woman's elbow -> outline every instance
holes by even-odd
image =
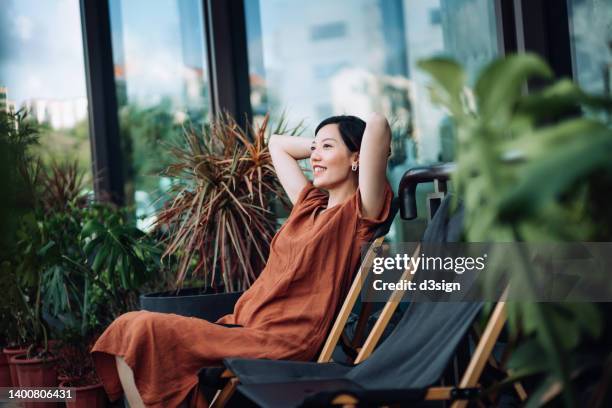
[[[268,148],[271,154],[273,154],[276,152],[283,151],[284,149],[282,137],[281,135],[274,134],[269,138],[268,143]]]
[[[389,124],[387,118],[383,115],[379,113],[375,112],[371,112],[368,117],[365,124],[370,125],[379,128],[385,129],[389,128]]]
[[[368,118],[366,125],[370,131],[366,133],[372,141],[372,143],[378,146],[383,150],[389,150],[391,143],[391,131],[390,126],[385,116],[381,114],[376,113],[372,113]]]
[[[278,135],[276,134],[272,134],[269,139],[268,142],[268,147],[272,148],[274,146],[278,145]]]

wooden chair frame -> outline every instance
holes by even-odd
[[[449,386],[437,386],[428,388],[423,400],[432,401],[454,401],[450,408],[465,408],[468,402],[467,397],[474,394],[478,387],[478,382],[487,362],[492,354],[493,348],[507,320],[506,307],[505,301],[499,301],[496,306],[479,341],[460,382],[457,387]],[[348,394],[340,394],[332,400],[332,405],[351,406],[356,406],[360,401],[354,395]]]
[[[460,396],[469,395],[470,393],[461,393],[461,391],[468,390],[472,390],[478,388],[478,383],[487,362],[495,366],[497,364],[492,354],[494,347],[507,320],[506,302],[507,290],[502,295],[499,302],[496,305],[480,338],[474,352],[458,386],[459,387],[428,387],[424,400],[438,400],[454,401],[451,408],[466,408],[468,401]],[[353,406],[358,404],[359,400],[352,395],[348,394],[341,394],[334,398],[332,405]],[[515,383],[515,389],[519,397],[523,402],[528,396],[520,383]],[[388,302],[389,309],[394,308]]]

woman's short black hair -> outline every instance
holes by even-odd
[[[359,152],[363,135],[366,127],[366,122],[357,117],[349,115],[339,115],[330,117],[322,121],[317,127],[315,131],[315,136],[321,128],[329,124],[337,124],[342,138],[345,144],[351,152]]]

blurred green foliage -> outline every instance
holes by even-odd
[[[468,87],[464,70],[454,61],[442,58],[421,61],[419,66],[431,75],[435,83],[431,90],[432,99],[448,110],[455,125],[457,170],[453,177],[458,194],[465,206],[465,235],[468,242],[565,242],[610,241],[612,234],[612,131],[610,125],[611,100],[586,94],[574,83],[565,79],[554,81],[551,69],[537,56],[526,54],[510,56],[494,61],[481,72],[473,88]],[[571,384],[572,374],[584,368],[577,350],[597,338],[605,327],[600,306],[592,303],[559,303],[507,302],[511,330],[521,341],[509,364],[517,377],[539,374],[546,376],[531,396],[528,405],[539,405],[541,397],[553,389],[554,384],[560,384],[565,406],[576,406],[577,400]],[[528,293],[535,294],[534,283],[531,278],[529,260],[519,255],[513,263],[511,273],[520,275]],[[535,77],[546,80],[546,85],[528,93],[524,92],[527,81]],[[488,278],[488,290],[493,292],[501,277],[493,273]],[[602,364],[610,355],[610,345],[598,355]]]
[[[19,241],[20,227],[22,223],[32,224],[32,214],[36,205],[35,186],[33,182],[38,169],[37,160],[30,153],[32,147],[38,143],[38,131],[27,120],[25,111],[10,113],[0,111],[0,170],[2,174],[0,178],[0,189],[2,196],[0,203],[0,291],[3,295],[0,299],[0,345],[24,344],[33,336],[40,334],[40,326],[31,327],[32,309],[28,307],[26,293],[22,290],[19,261],[20,255]],[[34,290],[29,290],[29,297],[37,292]],[[28,333],[28,328],[35,329],[34,333],[31,329]]]
[[[135,191],[144,191],[156,198],[162,195],[159,182],[160,174],[171,162],[170,147],[183,139],[183,124],[188,123],[192,126],[203,126],[208,113],[206,109],[182,111],[178,111],[174,108],[171,99],[164,98],[158,104],[148,107],[142,107],[136,104],[127,104],[121,107],[119,112],[121,141],[122,145],[124,176],[126,181],[125,192],[129,203],[133,203]]]

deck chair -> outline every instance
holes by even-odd
[[[460,383],[451,387],[433,387],[442,376],[460,341],[466,334],[482,306],[480,302],[446,303],[442,302],[412,303],[391,335],[363,363],[351,367],[334,363],[320,364],[240,359],[225,359],[224,363],[240,382],[238,389],[242,394],[262,407],[323,406],[341,404],[385,405],[395,403],[417,402],[425,400],[465,400],[477,397],[479,393],[477,382],[505,322],[505,306],[503,302],[498,303],[478,344]],[[461,213],[448,221],[441,221],[448,213],[448,198],[442,204],[431,225],[444,233],[443,240],[448,240],[460,219]]]
[[[366,274],[370,272],[373,260],[379,248],[381,247],[399,210],[399,200],[396,196],[392,201],[389,214],[384,223],[377,227],[363,260],[356,273],[352,284],[332,326],[316,361],[321,363],[330,361],[333,353],[340,340],[345,326],[361,292],[361,282],[366,278]],[[222,389],[213,401],[212,406],[223,406],[235,390],[236,383],[232,381],[233,375],[223,366],[217,367],[204,367],[199,374],[199,384],[204,387]],[[367,319],[368,309],[364,308],[359,318],[360,321]],[[366,329],[363,326],[356,331],[355,336],[362,337],[361,331]],[[199,398],[204,397],[204,395],[200,395]]]
[[[453,163],[425,167],[418,167],[408,170],[404,175],[400,184],[400,196],[394,199],[392,210],[395,214],[399,207],[403,219],[410,220],[417,218],[416,205],[416,186],[421,183],[434,182],[434,192],[429,194],[427,198],[428,221],[432,219],[446,193],[446,184],[454,167]],[[342,329],[346,324],[350,312],[354,306],[361,291],[360,285],[366,279],[373,260],[374,253],[382,245],[382,241],[375,240],[364,258],[364,262],[357,275],[350,291],[318,359],[317,363],[326,363],[331,361],[332,352],[337,345],[342,334]],[[368,337],[361,347],[355,349],[356,355],[353,363],[358,364],[366,359],[381,339],[398,306],[397,296],[392,296],[386,303]],[[223,407],[233,394],[238,384],[238,380],[229,369],[223,370],[217,368],[203,369],[200,375],[201,383],[216,386],[223,389],[212,402],[211,407]],[[351,346],[355,347],[363,337],[367,319],[371,310],[365,302],[360,314]],[[430,223],[425,231],[423,238],[424,242],[438,241],[437,236],[441,236],[440,226]],[[455,232],[453,236],[446,235],[445,239],[458,240],[457,228],[453,228]],[[381,226],[386,234],[393,219]],[[408,269],[401,278],[404,279],[412,277]],[[381,234],[377,232],[376,236]]]

